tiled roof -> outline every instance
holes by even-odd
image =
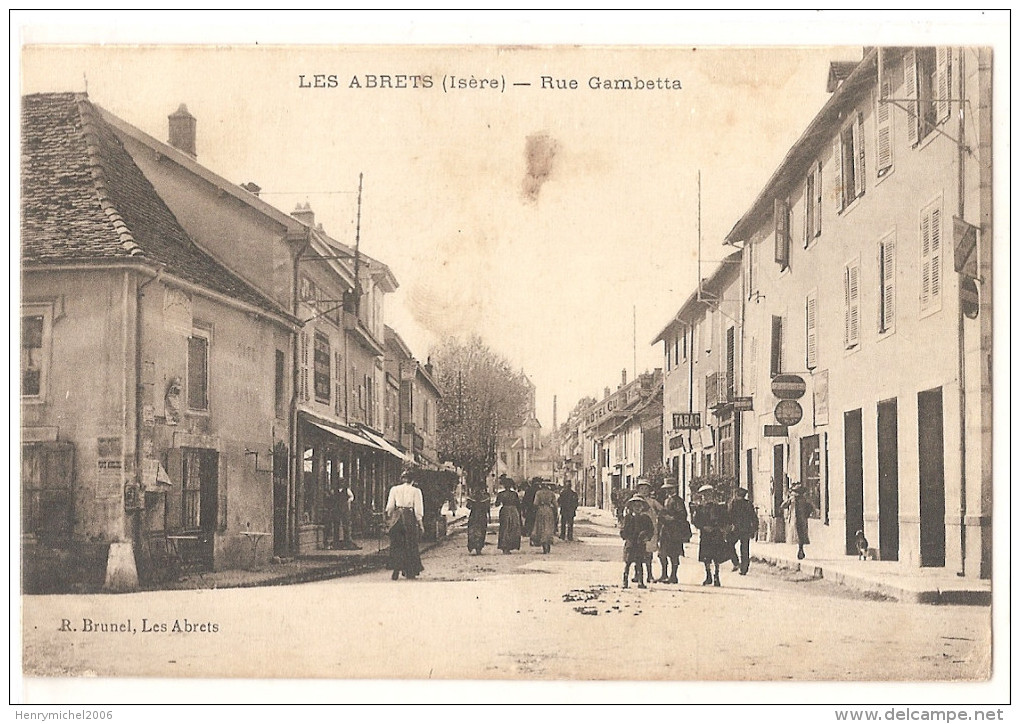
[[[118,138],[84,94],[48,93],[25,96],[22,100],[22,263],[26,268],[73,263],[99,263],[117,261],[142,261],[165,267],[168,273],[217,293],[278,314],[287,312],[196,246],[125,149]]]

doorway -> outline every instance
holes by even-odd
[[[208,449],[186,448],[183,453],[181,528],[183,532],[197,535],[198,541],[193,556],[184,556],[192,559],[196,563],[211,568],[213,561],[214,536],[220,520],[218,473],[218,451]]]
[[[918,393],[918,440],[919,460],[920,554],[922,567],[945,567],[945,492],[942,389],[937,388]]]
[[[878,497],[879,519],[879,560],[899,560],[898,444],[897,403],[896,398],[878,403],[877,431],[878,435]]]
[[[856,531],[864,529],[863,445],[862,410],[859,409],[844,413],[845,500],[845,533],[846,555],[856,554]]]

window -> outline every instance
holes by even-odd
[[[865,163],[864,148],[863,113],[855,113],[843,127],[834,144],[834,154],[838,204],[839,211],[843,210],[864,193]]]
[[[48,370],[49,310],[41,308],[27,308],[22,316],[21,371],[21,397],[45,398]]]
[[[806,369],[813,370],[817,365],[817,293],[813,291],[806,297],[805,308],[805,333]]]
[[[942,272],[941,235],[941,198],[940,198],[922,210],[920,225],[921,276],[920,305],[922,313],[941,309]]]
[[[680,335],[682,332],[677,334],[674,338],[674,348],[673,352],[674,362],[675,365],[679,365],[680,359]]]
[[[895,234],[893,233],[884,238],[879,244],[879,278],[880,282],[879,297],[879,332],[884,333],[893,329],[895,316],[895,293],[894,289],[895,275]]]
[[[669,339],[665,340],[664,341],[666,367],[667,372],[672,369],[672,351],[670,350]]]
[[[283,418],[285,415],[285,355],[282,350],[277,349],[275,352],[275,393],[274,397],[275,401],[275,414],[277,418]]]
[[[364,383],[365,393],[365,421],[370,426],[375,425],[374,416],[374,381],[371,375],[366,375]]]
[[[783,335],[783,320],[781,316],[772,316],[771,321],[771,344],[770,367],[770,376],[774,377],[782,372],[782,365],[783,357],[782,353]]]
[[[846,349],[854,349],[860,342],[860,266],[858,261],[853,261],[845,267],[844,281],[845,313],[844,344]]]
[[[935,128],[937,124],[948,119],[951,93],[951,58],[948,47],[928,47],[908,51],[904,56],[904,87],[908,105],[908,139],[913,146],[928,136]]]
[[[875,111],[877,128],[876,133],[876,157],[877,177],[882,178],[892,170],[893,162],[893,140],[892,103],[885,100],[891,96],[891,84],[888,79],[883,79]]]
[[[685,361],[688,355],[688,328],[684,327],[682,330],[682,356]]]
[[[806,249],[811,241],[821,234],[821,206],[822,202],[821,189],[821,165],[819,161],[809,174],[806,181],[804,202],[805,210],[803,240]]]
[[[188,341],[187,386],[188,405],[189,409],[199,411],[207,411],[209,407],[209,332],[205,330],[195,329]]]
[[[314,336],[314,387],[316,401],[329,405],[331,397],[331,353],[329,336],[317,331]]]
[[[725,391],[727,401],[733,400],[735,396],[735,328],[731,326],[727,328],[726,339],[726,368]]]
[[[780,266],[781,271],[789,266],[790,205],[786,199],[776,199],[774,203],[774,218],[775,260]]]

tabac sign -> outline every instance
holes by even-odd
[[[701,412],[685,412],[673,414],[674,429],[682,430],[687,429],[698,429],[702,427]]]

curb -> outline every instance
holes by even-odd
[[[826,572],[823,567],[815,564],[789,560],[781,557],[758,554],[754,554],[750,557],[753,561],[784,570],[798,571],[817,579],[822,579],[863,592],[884,596],[902,602],[935,605],[962,605],[985,606],[991,605],[991,592],[971,589],[943,589],[914,590],[893,584],[868,579],[864,577],[833,570]]]

